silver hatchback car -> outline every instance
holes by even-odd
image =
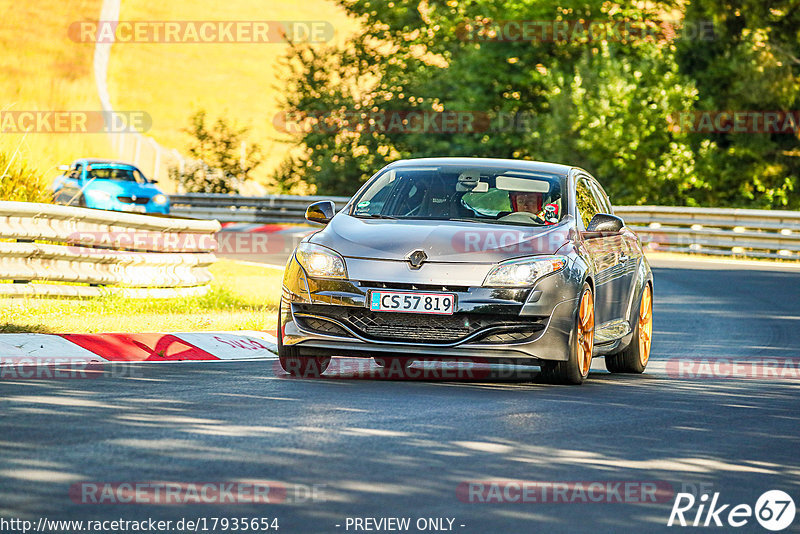
[[[284,371],[296,376],[318,376],[327,369],[331,356],[372,357],[381,365],[410,366],[414,361],[443,358],[537,365],[548,382],[579,384],[587,377],[593,356],[604,356],[610,372],[642,373],[648,363],[652,334],[653,277],[637,236],[616,216],[601,185],[583,169],[564,165],[527,161],[467,158],[434,158],[397,161],[383,168],[362,187],[338,214],[330,200],[309,205],[305,218],[326,227],[302,240],[287,264],[279,313],[278,339],[279,359]]]

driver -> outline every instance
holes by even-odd
[[[533,220],[542,224],[555,224],[560,220],[559,207],[557,202],[560,197],[559,192],[553,188],[548,195],[547,203],[544,202],[543,194],[538,192],[510,192],[509,197],[513,212],[525,212],[531,214]]]
[[[509,195],[511,203],[512,209],[515,212],[527,212],[537,216],[540,213],[542,204],[542,194],[537,192],[510,192]]]

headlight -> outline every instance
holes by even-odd
[[[162,205],[167,203],[168,200],[165,194],[156,194],[151,200],[156,204]]]
[[[513,260],[499,264],[492,269],[486,277],[483,286],[494,287],[522,287],[534,285],[538,279],[548,274],[562,270],[566,264],[566,258],[553,256],[536,257],[517,260]]]
[[[311,277],[347,279],[345,262],[343,257],[329,248],[305,242],[300,244],[295,251],[296,258],[301,265]]]

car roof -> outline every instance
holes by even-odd
[[[538,172],[545,172],[563,176],[567,176],[572,169],[577,169],[577,167],[553,163],[527,160],[492,158],[450,157],[438,157],[434,158],[422,158],[398,160],[388,165],[387,169],[391,168],[417,165],[421,164],[430,165],[449,165],[468,166],[473,165],[481,167],[500,167],[510,169]]]
[[[117,160],[106,159],[98,158],[81,158],[74,161],[73,164],[81,163],[88,164],[104,164],[124,166],[134,168],[136,168],[136,166],[130,163],[125,162]]]

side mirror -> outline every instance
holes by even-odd
[[[155,179],[148,179],[149,183],[155,184],[159,182],[159,180]]]
[[[335,214],[335,204],[331,201],[327,200],[318,202],[317,202],[308,206],[305,215],[305,219],[312,223],[327,224],[332,219]]]
[[[586,232],[619,233],[625,225],[623,219],[619,217],[609,214],[599,213],[594,215],[589,224]]]

